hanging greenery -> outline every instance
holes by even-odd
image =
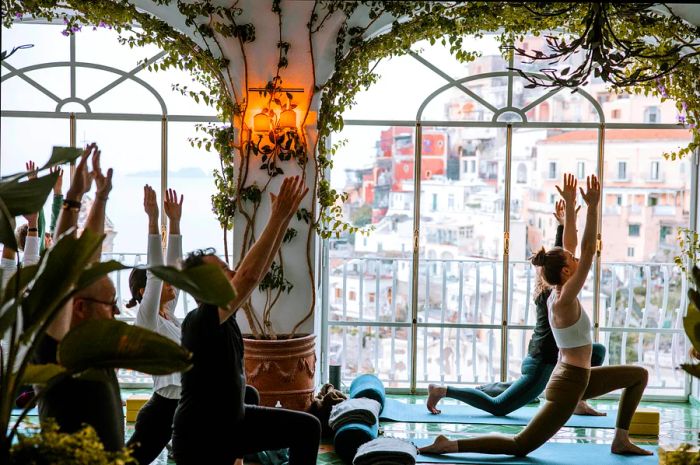
[[[345,221],[341,205],[348,195],[333,189],[327,176],[339,146],[328,143],[332,133],[343,130],[343,115],[355,102],[355,96],[378,80],[375,67],[383,59],[408,53],[415,42],[443,43],[462,63],[476,59],[477,52],[469,50],[464,38],[496,31],[505,54],[528,54],[511,46],[530,34],[550,33],[548,41],[553,50],[546,58],[558,60],[578,51],[586,55],[581,69],[545,71],[546,80],[522,73],[532,84],[572,86],[586,81],[591,72],[609,82],[613,90],[656,96],[676,101],[683,123],[693,131],[691,144],[667,155],[673,159],[685,157],[700,145],[698,122],[700,99],[697,78],[700,74],[700,58],[697,52],[697,30],[673,15],[664,16],[649,8],[657,4],[565,3],[457,2],[407,1],[402,2],[354,1],[314,1],[307,25],[310,64],[315,70],[313,38],[330,26],[336,29],[335,71],[327,82],[313,84],[313,92],[304,95],[303,107],[310,108],[312,100],[320,97],[321,103],[317,119],[318,138],[310,144],[304,131],[282,131],[277,121],[266,131],[252,136],[245,122],[249,116],[248,63],[247,47],[256,40],[256,24],[246,22],[239,1],[229,8],[206,1],[155,0],[160,5],[171,5],[183,15],[185,24],[195,30],[195,38],[184,35],[161,20],[139,10],[126,0],[3,0],[3,22],[7,27],[24,14],[65,21],[67,34],[77,33],[82,26],[109,24],[122,34],[122,42],[131,46],[155,43],[168,53],[160,63],[149,65],[153,69],[179,68],[189,71],[207,90],[198,92],[176,84],[173,89],[216,108],[225,125],[201,125],[203,136],[192,139],[193,145],[218,152],[221,164],[215,175],[216,193],[212,198],[213,209],[224,231],[225,254],[229,255],[226,231],[231,229],[236,212],[244,218],[241,257],[255,241],[255,226],[261,202],[273,178],[292,168],[304,172],[310,162],[316,175],[310,180],[315,196],[311,209],[297,212],[298,219],[308,225],[306,240],[308,274],[312,296],[308,312],[291,331],[293,335],[313,314],[316,299],[311,254],[314,233],[324,238],[365,231]],[[290,42],[284,38],[284,6],[294,3],[271,0],[269,6],[277,18],[278,40],[269,46],[278,54],[277,65],[262,93],[269,99],[265,110],[270,117],[274,108],[281,112],[299,102],[283,92],[282,83],[289,60]],[[276,267],[265,279],[266,305],[257,313],[249,300],[242,308],[256,337],[276,337],[269,329],[269,315],[280,294],[288,289],[281,252]],[[237,71],[245,86],[236,86],[222,43],[225,39],[236,45],[243,58],[243,68]],[[268,177],[261,186],[251,180],[251,169],[263,169]],[[377,21],[391,24],[384,33],[366,38]],[[546,54],[533,52],[531,60],[543,60]],[[76,14],[70,16],[58,7],[76,10]],[[285,244],[299,240],[297,235],[290,235]],[[298,127],[305,128],[308,109]],[[358,12],[363,14],[359,25]]]
[[[521,77],[531,83],[528,87],[563,87],[576,88],[588,84],[591,75],[619,88],[631,87],[650,81],[656,81],[673,73],[678,66],[700,55],[700,28],[688,24],[672,14],[672,10],[665,4],[668,16],[650,8],[662,4],[646,3],[598,2],[570,3],[565,6],[550,3],[524,2],[519,4],[529,17],[537,21],[555,17],[560,23],[570,23],[571,35],[550,35],[546,37],[549,53],[538,50],[529,51],[518,47],[513,47],[519,56],[530,59],[531,63],[544,62],[548,67],[539,70],[547,79],[532,75],[521,70],[517,70]],[[573,58],[581,62],[577,67],[565,63]],[[662,30],[673,30],[673,34],[663,34]]]

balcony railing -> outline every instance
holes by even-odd
[[[520,377],[520,364],[527,351],[527,345],[537,316],[533,300],[535,289],[535,271],[528,262],[510,262],[509,267],[508,312],[506,326],[502,326],[502,263],[494,260],[422,260],[419,269],[417,337],[412,339],[411,309],[412,296],[411,289],[412,263],[410,259],[364,257],[349,259],[330,271],[328,294],[328,341],[327,354],[329,363],[342,365],[343,380],[349,383],[358,373],[374,372],[391,388],[407,388],[410,384],[412,362],[416,363],[417,387],[426,387],[430,383],[446,383],[456,385],[473,385],[500,380],[501,337],[507,337],[507,380]],[[650,379],[647,394],[682,396],[687,394],[686,376],[677,368],[685,359],[687,352],[682,320],[685,310],[686,281],[674,263],[602,263],[600,293],[594,295],[594,278],[592,272],[579,297],[583,305],[591,315],[597,299],[599,328],[596,338],[608,348],[606,364],[639,364],[649,369]],[[414,343],[416,347],[416,358],[411,357]]]
[[[343,381],[348,384],[358,373],[374,372],[391,388],[407,388],[410,384],[413,344],[416,344],[416,381],[419,388],[433,382],[467,386],[500,380],[501,337],[507,337],[507,380],[520,377],[520,364],[527,351],[527,345],[535,324],[536,310],[533,300],[535,289],[535,271],[528,262],[509,262],[509,277],[507,326],[502,327],[502,262],[494,260],[421,260],[419,271],[417,337],[412,339],[411,294],[412,261],[408,258],[336,257],[332,262],[341,264],[329,271],[326,312],[328,337],[324,359],[342,366]],[[682,322],[686,305],[687,282],[674,263],[602,263],[598,317],[600,325],[597,339],[608,348],[606,364],[639,363],[649,369],[650,379],[646,393],[668,396],[682,396],[687,394],[686,376],[677,367],[686,359],[687,347]],[[112,274],[122,312],[121,319],[132,323],[136,314],[122,305],[130,298],[127,270]],[[122,369],[119,374],[121,384],[132,386],[151,386],[150,376]],[[585,309],[593,315],[594,281],[592,272],[579,297]],[[146,254],[124,253],[103,255],[103,259],[116,259],[128,265],[145,264]],[[191,297],[182,293],[175,314],[182,319],[196,304]]]

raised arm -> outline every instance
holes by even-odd
[[[164,209],[169,221],[169,229],[168,245],[166,259],[166,265],[171,266],[177,266],[182,257],[182,237],[180,233],[180,222],[182,214],[182,207],[184,196],[180,195],[179,200],[177,192],[171,188],[167,190],[164,205]],[[168,311],[173,315],[179,298],[179,289],[173,287],[176,297],[167,304]]]
[[[158,226],[158,207],[156,193],[150,186],[146,185],[144,188],[144,209],[148,217],[148,229],[147,260],[149,266],[159,266],[163,264],[163,255]],[[162,280],[151,273],[147,272],[146,284],[136,317],[136,324],[152,330],[156,330],[162,287]]]
[[[95,198],[87,218],[85,228],[100,235],[104,234],[104,228],[106,212],[106,206],[109,194],[112,188],[112,181],[113,169],[108,169],[106,177],[102,172],[100,166],[100,160],[101,152],[97,149],[92,159],[93,167],[92,175],[95,181],[96,189]],[[92,258],[93,262],[100,261],[101,251],[98,249]]]
[[[281,241],[277,237],[283,235],[291,219],[296,212],[301,201],[308,191],[300,177],[296,176],[284,180],[277,197],[272,197],[273,201],[269,220],[261,236],[242,260],[231,282],[237,294],[235,299],[231,302],[226,310],[219,310],[219,316],[222,323],[237,311],[240,306],[244,303],[266,274],[268,270],[265,266],[269,266],[270,257],[275,255]]]
[[[577,246],[576,215],[576,193],[577,182],[573,174],[564,173],[564,177],[563,190],[558,186],[556,186],[565,203],[565,215],[563,241],[563,248],[571,253],[575,255]]]
[[[50,169],[50,173],[58,172],[58,177],[53,189],[53,197],[51,213],[51,221],[49,227],[49,232],[53,235],[56,229],[57,220],[60,213],[61,208],[63,200],[62,188],[63,182],[62,178],[63,174],[63,169],[57,166]]]
[[[555,207],[555,212],[553,212],[553,215],[558,222],[554,247],[562,247],[563,240],[563,236],[565,220],[565,202],[562,198],[556,202]],[[577,216],[581,207],[578,205],[575,210]],[[573,239],[577,242],[577,237]]]
[[[576,299],[585,282],[591,267],[596,248],[597,218],[598,213],[597,208],[600,197],[600,185],[596,175],[592,175],[587,178],[587,190],[584,194],[582,187],[581,192],[582,196],[587,206],[586,224],[584,230],[581,247],[581,253],[577,269],[569,280],[563,285],[559,298],[559,302],[564,303],[569,303]]]
[[[83,153],[79,162],[76,167],[72,181],[67,193],[58,221],[54,237],[58,238],[72,228],[74,228],[71,234],[76,234],[78,216],[83,195],[89,190],[92,182],[92,174],[88,172],[88,157],[98,149],[94,143],[87,146]],[[47,334],[60,342],[69,329],[72,316],[72,300],[70,300],[52,321],[47,330]]]

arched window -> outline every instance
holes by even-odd
[[[517,171],[517,179],[516,183],[523,184],[527,183],[527,168],[525,164],[521,162],[518,166]]]

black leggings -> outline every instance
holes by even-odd
[[[139,410],[134,429],[134,433],[128,441],[127,446],[132,448],[132,457],[141,465],[147,465],[153,462],[160,454],[172,437],[172,426],[174,414],[180,399],[169,399],[154,392],[153,397]],[[244,403],[254,405],[259,404],[259,393],[253,386],[246,386]]]
[[[262,451],[289,448],[289,465],[308,465],[316,463],[320,441],[321,425],[317,418],[307,413],[284,409],[256,406],[259,402],[259,396],[256,390],[250,386],[246,386],[244,420],[232,426],[225,423],[225,419],[218,419],[224,423],[219,424],[215,421],[211,424],[201,426],[201,436],[193,431],[174,442],[175,458],[178,465],[213,464],[231,465],[235,459]],[[214,420],[217,413],[212,411]]]
[[[170,399],[154,393],[151,398],[140,410],[136,420],[134,433],[128,441],[127,446],[132,448],[132,456],[141,465],[147,465],[154,461],[171,439],[173,418],[179,399]]]

